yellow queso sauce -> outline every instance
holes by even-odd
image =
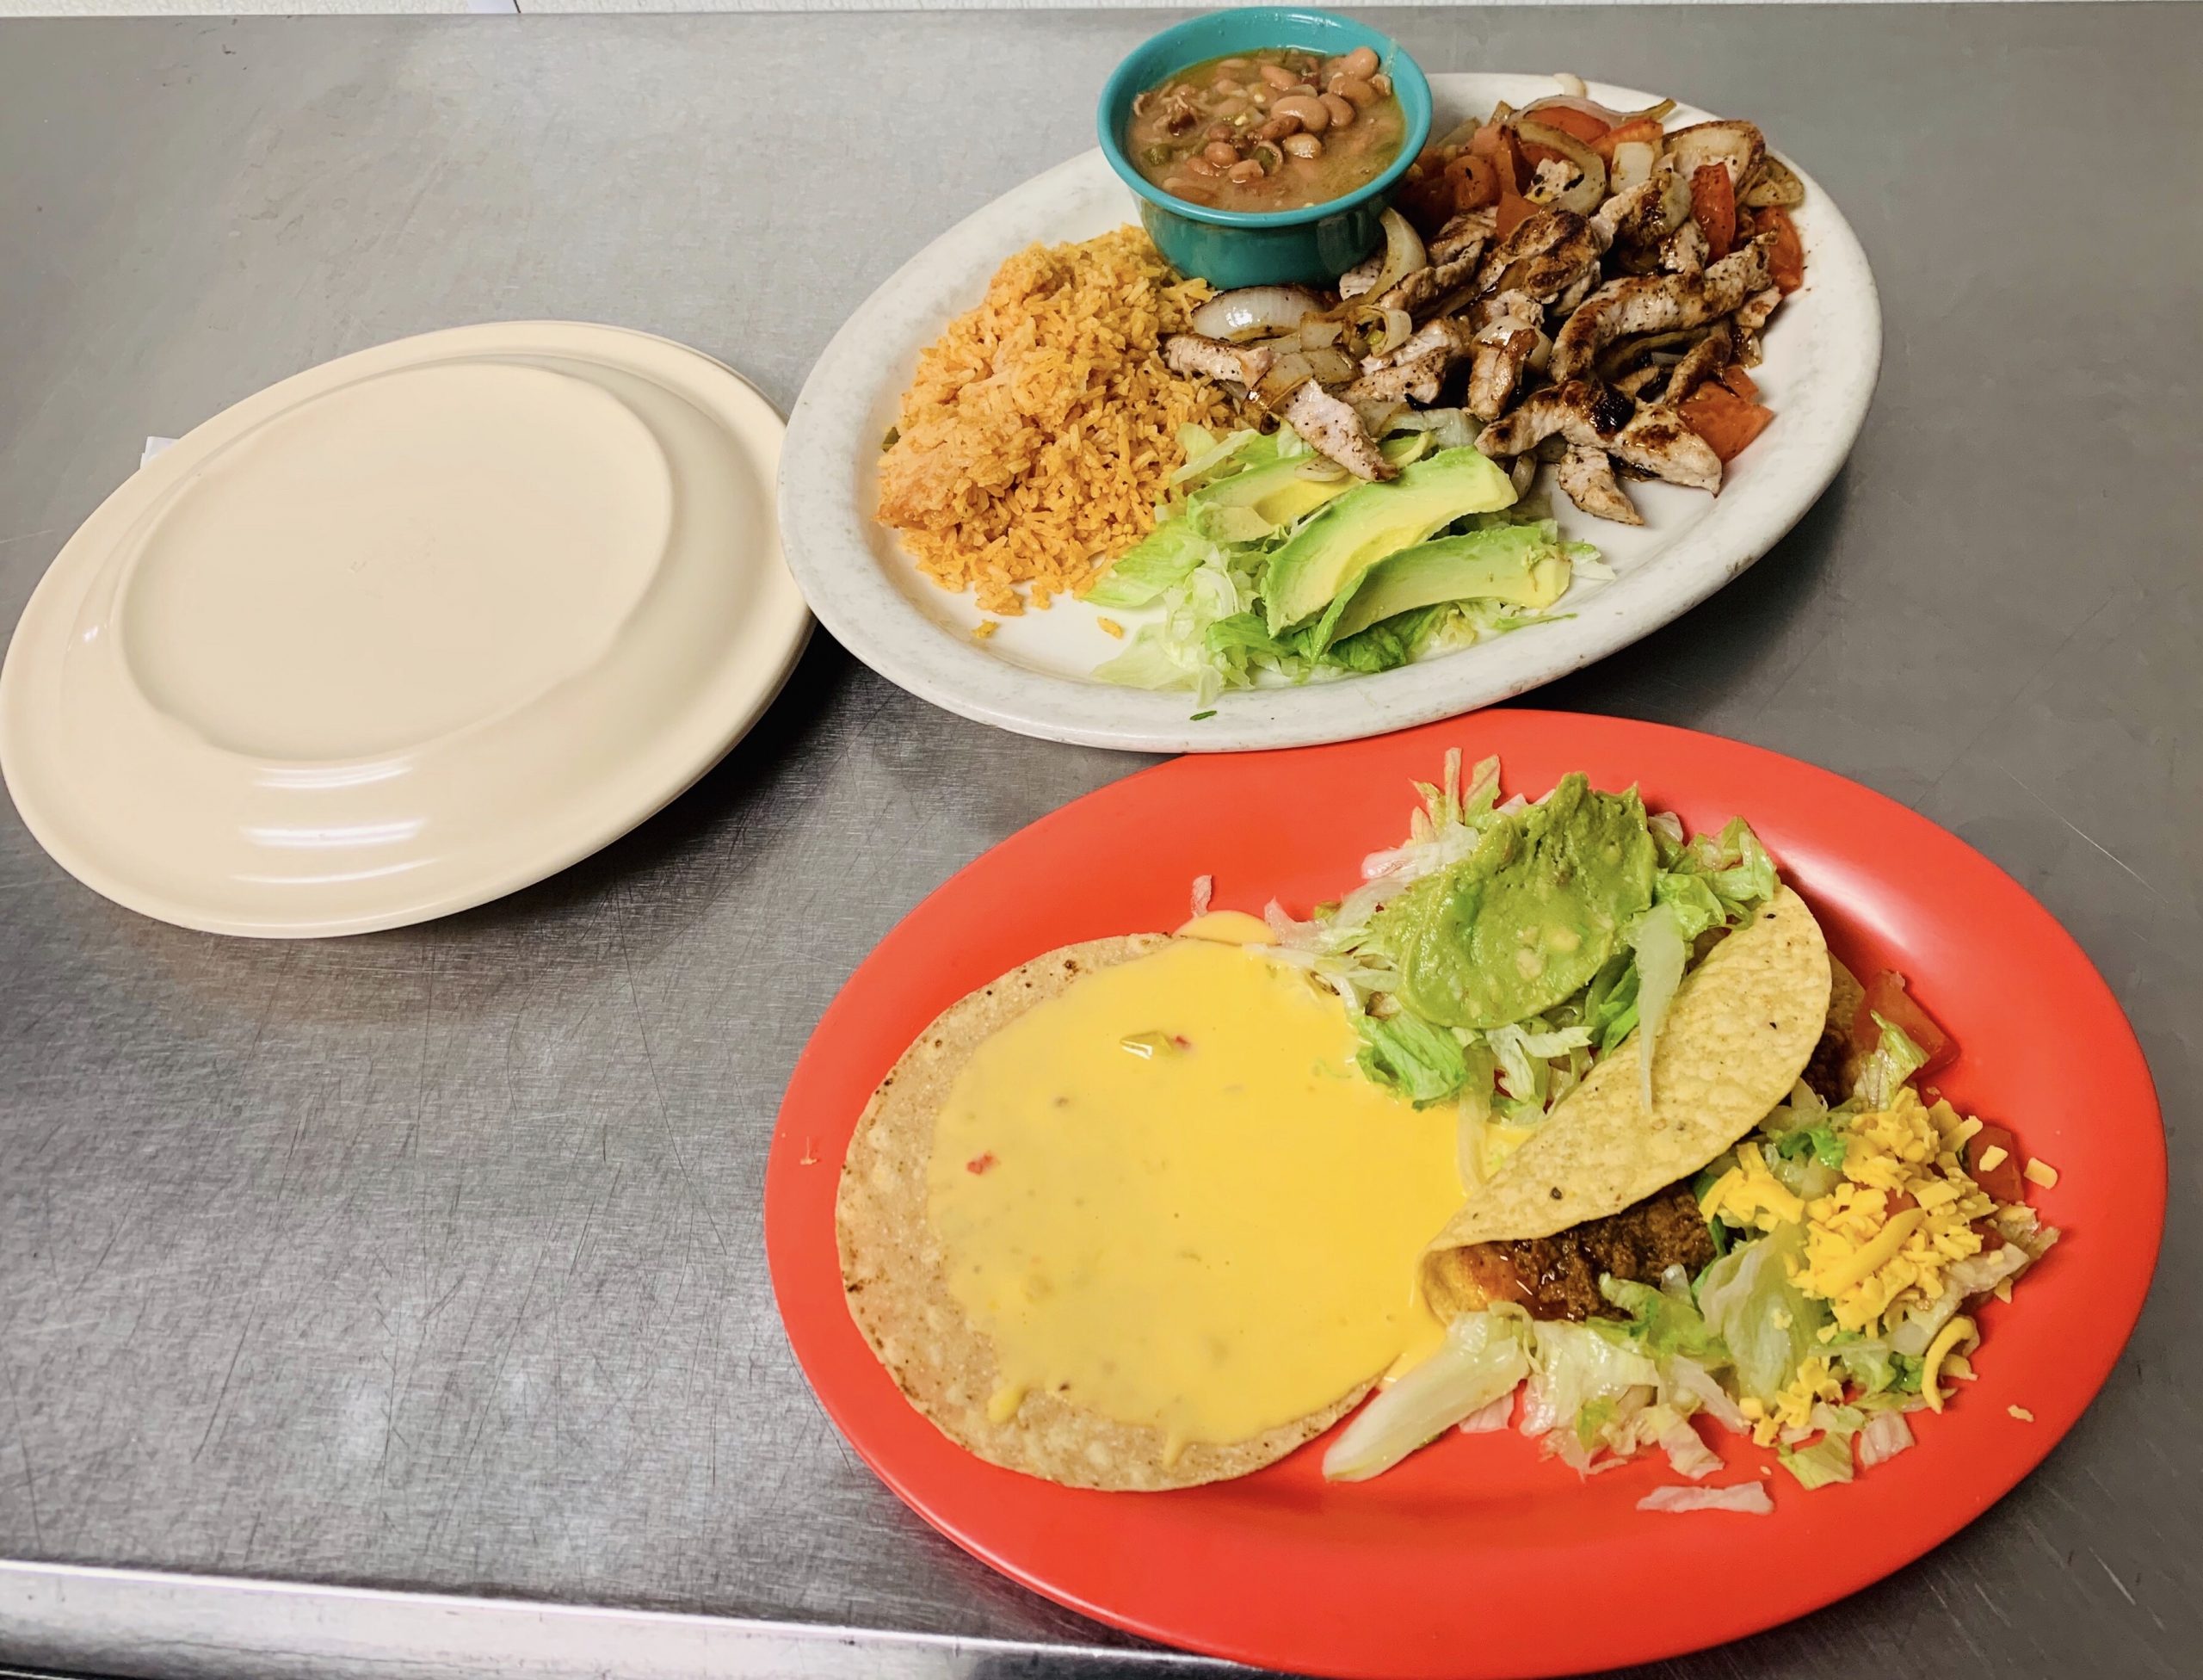
[[[1316,1411],[1379,1374],[1420,1339],[1426,1314],[1412,1294],[1416,1257],[1462,1201],[1451,1107],[1420,1111],[1363,1078],[1352,1065],[1358,1039],[1342,1004],[1294,970],[1237,947],[1188,938],[1134,961],[1093,973],[1013,1022],[982,1045],[955,1081],[938,1121],[929,1169],[930,1216],[943,1245],[949,1288],[997,1348],[1003,1382],[992,1411],[1007,1422],[1028,1392],[1047,1390],[1120,1422],[1160,1427],[1172,1444],[1235,1442]]]

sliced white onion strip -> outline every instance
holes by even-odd
[[[1386,240],[1384,265],[1366,296],[1380,298],[1402,279],[1429,266],[1428,254],[1420,235],[1399,212],[1388,207],[1381,215]]]
[[[1306,316],[1321,312],[1323,305],[1313,293],[1299,286],[1260,286],[1239,288],[1217,294],[1201,304],[1189,318],[1193,330],[1206,337],[1226,338],[1252,331],[1284,331],[1297,328]]]

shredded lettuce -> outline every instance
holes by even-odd
[[[1742,1392],[1765,1402],[1792,1381],[1800,1362],[1820,1348],[1816,1334],[1828,1321],[1826,1303],[1805,1294],[1791,1282],[1787,1265],[1803,1262],[1805,1226],[1789,1223],[1762,1238],[1736,1246],[1709,1266],[1697,1290],[1697,1302],[1709,1327],[1720,1337],[1733,1357]]]
[[[1533,1421],[1548,1429],[1567,1426],[1580,1429],[1584,1409],[1603,1400],[1612,1408],[1636,1388],[1656,1388],[1660,1377],[1651,1358],[1620,1341],[1599,1334],[1585,1325],[1562,1321],[1540,1321],[1534,1325],[1535,1366],[1524,1423],[1525,1433],[1545,1431],[1531,1428]],[[1612,1419],[1610,1410],[1600,1422]]]
[[[1847,1483],[1854,1479],[1854,1465],[1850,1436],[1830,1433],[1809,1446],[1794,1448],[1778,1448],[1777,1458],[1806,1491],[1811,1491],[1832,1483]]]
[[[1168,590],[1184,582],[1198,566],[1213,559],[1217,545],[1197,531],[1190,521],[1183,517],[1161,522],[1146,537],[1120,558],[1084,598],[1099,607],[1129,609],[1149,606]]]
[[[1778,1459],[1808,1492],[1832,1483],[1848,1483],[1854,1477],[1852,1442],[1865,1424],[1865,1414],[1856,1407],[1818,1405],[1812,1409],[1812,1424],[1823,1431],[1819,1439],[1808,1446],[1778,1448]]]
[[[1420,1107],[1447,1098],[1461,1090],[1469,1074],[1463,1046],[1452,1032],[1404,1011],[1380,1020],[1366,1013],[1356,1016],[1355,1026],[1362,1041],[1356,1060],[1364,1073],[1373,1082],[1397,1090]]]
[[[1776,1153],[1784,1160],[1800,1160],[1809,1157],[1822,1166],[1840,1170],[1845,1162],[1847,1145],[1833,1126],[1823,1121],[1789,1131],[1775,1140]]]
[[[1515,1388],[1530,1369],[1521,1317],[1484,1312],[1463,1313],[1453,1320],[1441,1350],[1408,1371],[1355,1416],[1324,1457],[1324,1474],[1331,1480],[1359,1480],[1377,1475],[1438,1435]]]
[[[1709,1327],[1686,1287],[1676,1292],[1606,1275],[1600,1279],[1600,1290],[1608,1302],[1631,1315],[1626,1322],[1607,1319],[1591,1320],[1592,1330],[1661,1361],[1681,1356],[1705,1368],[1728,1364],[1731,1355],[1719,1337]]]
[[[1854,1085],[1854,1092],[1870,1112],[1885,1109],[1894,1099],[1897,1092],[1928,1059],[1927,1053],[1899,1028],[1875,1011],[1872,1016],[1880,1032],[1877,1046],[1866,1059]]]

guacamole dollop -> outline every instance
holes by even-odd
[[[1400,979],[1397,994],[1403,1005],[1430,1021],[1463,1028],[1490,1028],[1523,1020],[1558,1004],[1588,983],[1615,950],[1626,925],[1652,903],[1658,852],[1638,793],[1610,794],[1592,790],[1585,775],[1564,776],[1546,800],[1489,828],[1471,855],[1416,882],[1375,915],[1370,941],[1386,954]]]

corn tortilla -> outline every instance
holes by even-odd
[[[942,1251],[929,1218],[928,1171],[937,1115],[958,1074],[978,1045],[1024,1011],[1061,993],[1085,973],[1148,955],[1170,942],[1167,936],[1145,934],[1066,946],[1035,959],[951,1005],[928,1027],[879,1084],[860,1120],[840,1177],[836,1220],[846,1300],[858,1327],[909,1401],[953,1441],[993,1464],[1071,1485],[1122,1491],[1156,1491],[1237,1477],[1261,1468],[1322,1433],[1363,1397],[1366,1383],[1304,1418],[1235,1443],[1191,1442],[1170,1462],[1162,1430],[1124,1424],[1040,1391],[1026,1394],[1010,1419],[997,1423],[988,1412],[1000,1375],[991,1338],[972,1324],[945,1282]]]
[[[1422,1282],[1429,1301],[1445,1316],[1481,1303],[1460,1263],[1460,1251],[1478,1243],[1534,1239],[1615,1214],[1695,1172],[1751,1131],[1792,1090],[1829,1022],[1831,965],[1821,929],[1803,900],[1786,886],[1743,927],[1724,939],[1680,985],[1662,1033],[1654,1065],[1654,1112],[1644,1112],[1638,1035],[1599,1062],[1426,1250]]]

